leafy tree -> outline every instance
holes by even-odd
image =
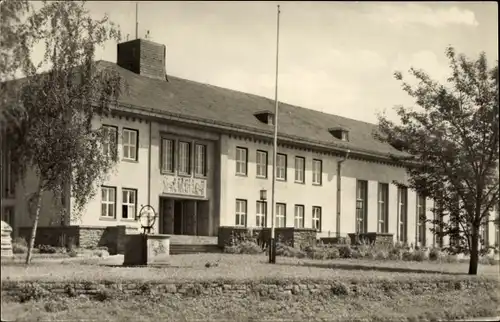
[[[485,54],[481,53],[475,61],[462,54],[457,55],[453,47],[448,47],[446,51],[452,73],[444,85],[432,80],[424,71],[411,68],[410,73],[419,82],[414,87],[406,82],[400,72],[395,72],[395,79],[402,81],[402,88],[414,99],[419,109],[409,109],[398,105],[396,110],[401,122],[397,124],[388,120],[384,115],[379,115],[379,131],[376,137],[408,153],[411,157],[395,159],[408,163],[409,187],[421,194],[434,199],[435,203],[434,211],[437,216],[434,220],[421,219],[436,226],[431,230],[439,236],[449,235],[452,242],[453,250],[470,254],[469,274],[477,274],[479,248],[481,241],[480,230],[488,220],[489,213],[499,202],[499,185],[498,174],[499,140],[498,60],[495,67],[489,68]]]
[[[112,136],[103,128],[94,128],[92,121],[109,114],[112,107],[116,105],[123,86],[121,78],[117,73],[105,68],[94,60],[95,48],[110,39],[119,40],[120,34],[116,26],[105,17],[99,20],[93,19],[85,8],[85,1],[48,2],[44,1],[40,9],[30,14],[20,28],[26,31],[27,43],[34,44],[41,42],[46,46],[41,64],[34,64],[30,57],[13,67],[19,67],[25,78],[14,82],[16,86],[16,95],[9,96],[9,104],[3,115],[7,122],[8,139],[12,141],[12,163],[20,177],[25,177],[28,170],[34,170],[39,180],[36,191],[27,201],[33,204],[34,214],[32,231],[26,261],[28,265],[30,261],[40,215],[41,203],[44,192],[50,192],[54,200],[62,204],[62,196],[69,189],[73,198],[73,214],[80,213],[89,199],[95,195],[96,183],[103,180],[116,161],[117,153],[103,153],[102,144],[114,143]],[[40,74],[42,64],[48,66],[48,71]],[[21,57],[13,56],[18,63]]]

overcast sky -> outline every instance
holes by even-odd
[[[276,49],[276,3],[281,5],[279,72],[279,97],[280,101],[368,122],[376,122],[376,112],[386,110],[393,116],[392,107],[399,104],[411,106],[412,102],[393,77],[394,70],[406,71],[412,66],[424,69],[438,79],[444,79],[449,71],[444,53],[446,45],[453,45],[458,51],[474,57],[485,50],[492,65],[498,58],[498,7],[496,2],[421,2],[179,2],[140,1],[139,6],[139,36],[143,37],[149,29],[151,40],[167,45],[167,73],[174,76],[274,98],[275,53]],[[123,38],[135,38],[135,2],[95,1],[86,4],[95,19],[106,13],[120,26]],[[99,50],[97,58],[116,62],[116,44],[110,42],[103,50]]]

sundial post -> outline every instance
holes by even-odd
[[[151,205],[146,205],[141,207],[141,209],[138,215],[138,219],[140,223],[143,230],[143,234],[146,235],[146,234],[150,234],[151,230],[151,229],[156,221],[157,215],[154,209]]]

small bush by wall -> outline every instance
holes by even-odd
[[[15,254],[26,254],[28,249],[26,240],[24,238],[16,237],[12,242],[12,252]]]

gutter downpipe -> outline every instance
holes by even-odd
[[[337,238],[341,237],[340,234],[341,212],[341,169],[342,163],[346,161],[349,157],[350,151],[348,148],[345,152],[345,156],[337,162],[337,208],[336,225],[337,229],[336,230],[336,236]]]

